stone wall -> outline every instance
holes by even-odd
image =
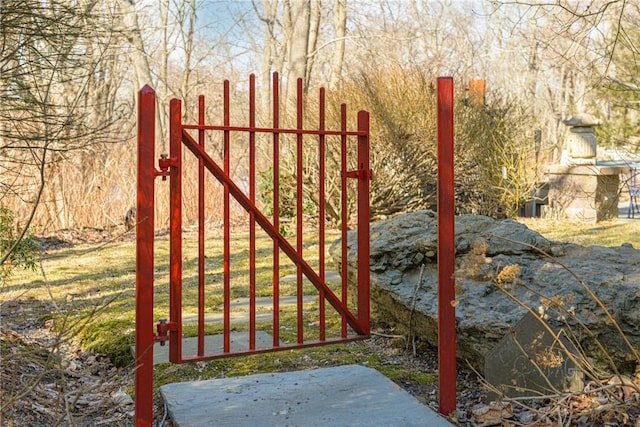
[[[536,311],[549,309],[549,301],[560,301],[575,314],[575,319],[548,319],[556,327],[571,327],[591,358],[604,363],[606,357],[592,338],[597,339],[622,369],[632,370],[637,362],[636,354],[625,344],[605,314],[574,275],[580,278],[614,315],[622,329],[637,351],[640,343],[640,252],[628,245],[614,248],[590,247],[551,242],[520,223],[510,220],[500,221],[481,216],[465,215],[456,218],[456,262],[458,269],[456,276],[457,298],[456,319],[458,357],[483,370],[484,358],[527,311],[501,291],[496,282],[509,266],[518,265],[518,272],[507,285],[514,296]],[[419,211],[371,224],[371,275],[372,313],[374,320],[392,325],[402,334],[411,330],[412,334],[437,347],[437,215],[430,211]],[[348,235],[349,254],[349,281],[354,287],[356,270],[354,254],[357,249],[355,232]],[[337,243],[331,252],[336,264],[340,265],[340,251]],[[480,241],[486,249],[480,256],[472,249],[477,246]],[[554,256],[555,260],[544,255],[540,251]],[[469,268],[470,260],[476,268]]]

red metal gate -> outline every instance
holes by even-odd
[[[161,157],[155,167],[155,92],[146,85],[139,93],[136,305],[136,426],[152,425],[153,346],[155,342],[169,342],[169,362],[179,363],[317,345],[364,338],[369,335],[369,181],[371,177],[369,166],[369,115],[365,110],[357,113],[357,130],[347,130],[347,106],[342,105],[340,113],[340,129],[326,129],[325,91],[320,88],[317,128],[305,128],[303,121],[302,82],[298,80],[295,128],[282,128],[280,123],[278,74],[274,74],[272,92],[272,127],[256,127],[255,78],[251,75],[249,81],[248,125],[230,125],[230,82],[224,82],[221,124],[206,124],[204,96],[199,97],[197,125],[183,123],[182,102],[174,98],[170,104],[170,153]],[[349,178],[357,179],[357,236],[358,258],[356,272],[350,272],[346,261],[341,264],[340,283],[329,285],[325,279],[327,273],[325,255],[326,235],[326,184],[328,139],[336,140],[340,153],[340,200],[342,259],[347,260],[347,187]],[[183,354],[183,180],[186,168],[183,153],[193,153],[197,162],[197,255],[196,259],[197,313],[196,350],[194,354]],[[207,240],[205,214],[209,190],[205,187],[207,171],[221,184],[223,196],[222,229],[223,253],[221,343],[219,348],[209,348],[205,340],[207,285],[206,244]],[[154,326],[154,207],[155,179],[159,176],[170,181],[169,319],[160,321]],[[239,327],[232,320],[231,201],[247,213],[249,282],[243,292],[247,297],[248,320],[246,327],[248,336],[246,348],[231,348],[232,332]],[[304,256],[303,180],[304,170],[303,159],[309,139],[313,140],[318,159],[317,236],[317,271]],[[295,140],[294,147],[287,155],[295,157],[295,245],[281,233],[280,206],[280,180],[281,142],[287,135]],[[269,321],[257,321],[256,230],[262,230],[273,242],[270,288],[272,308]],[[295,296],[296,318],[294,343],[281,341],[281,265],[288,259],[295,267]],[[263,143],[266,137],[270,145],[272,174],[272,214],[269,219],[257,206],[256,163],[256,145],[259,138]],[[235,182],[231,176],[231,136],[242,135],[248,147],[248,175],[245,182]],[[213,159],[205,144],[209,133],[219,133],[222,143],[221,165]],[[304,297],[310,295],[303,285],[303,278],[313,285],[317,307],[313,306],[315,322],[312,327],[305,323],[309,308]],[[259,328],[265,331],[265,324],[272,337],[271,345],[257,345],[256,334]],[[347,292],[347,276],[357,274],[358,287]],[[327,328],[329,315],[339,318],[340,328]],[[348,159],[348,152],[356,150],[357,160]],[[348,170],[348,164],[356,164],[355,170]]]

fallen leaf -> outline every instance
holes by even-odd
[[[472,410],[472,414],[475,420],[483,426],[501,425],[503,420],[513,417],[513,410],[511,404],[507,402],[492,401],[487,405],[483,404],[477,405]]]

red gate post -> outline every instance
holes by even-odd
[[[358,284],[358,319],[367,336],[370,332],[370,210],[370,204],[369,195],[371,174],[369,159],[369,138],[370,120],[368,111],[359,111],[357,117],[359,134],[358,139],[358,190],[357,213],[358,217],[357,234],[358,260],[357,276]],[[346,228],[346,223],[341,225]]]
[[[438,168],[437,202],[438,222],[438,253],[437,257],[438,273],[438,372],[439,410],[441,414],[448,415],[456,410],[456,340],[455,317],[455,233],[454,210],[454,152],[453,77],[439,77],[437,83],[437,132],[438,144],[437,148]]]
[[[135,374],[135,427],[148,427],[152,426],[153,410],[153,355],[154,335],[153,308],[154,246],[154,198],[156,169],[154,165],[155,157],[155,93],[150,86],[146,85],[139,91],[138,118],[138,164],[136,238],[136,321],[135,344],[136,369]]]

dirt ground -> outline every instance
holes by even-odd
[[[0,336],[2,344],[1,384],[2,410],[0,426],[46,426],[61,425],[84,426],[133,426],[134,404],[129,394],[133,388],[134,376],[131,368],[116,368],[107,357],[82,351],[77,345],[67,342],[52,329],[50,321],[39,325],[36,321],[19,324],[12,322],[11,315],[3,315]],[[410,372],[437,373],[437,355],[430,348],[418,348],[415,355],[406,352],[402,340],[389,334],[381,335],[375,334],[366,342],[364,352],[377,354],[384,363],[401,366]],[[395,382],[437,411],[437,382],[426,383],[404,378]],[[458,380],[460,391],[458,397],[467,406],[480,403],[482,395],[480,383],[472,372],[461,370]],[[30,311],[34,314],[46,310],[47,306],[29,307],[29,300],[19,300],[4,304],[0,309],[4,314],[24,310]],[[171,426],[170,419],[166,419],[163,402],[156,397],[154,414],[157,425]]]

